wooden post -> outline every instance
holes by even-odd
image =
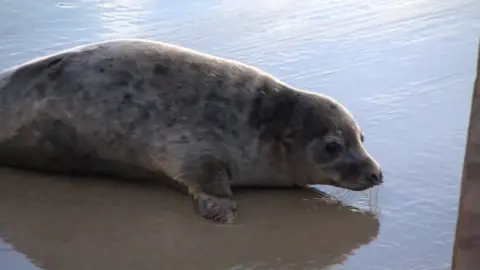
[[[477,74],[472,99],[466,146],[460,192],[460,198],[458,210],[458,215],[455,239],[451,270],[476,270],[480,269],[480,45],[479,47],[477,65]]]

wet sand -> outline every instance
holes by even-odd
[[[34,173],[3,168],[0,172],[0,237],[15,249],[9,251],[5,243],[0,258],[8,267],[1,266],[2,270],[33,269],[20,267],[14,263],[26,263],[18,258],[22,252],[37,268],[50,270],[117,269],[236,269],[320,269],[343,262],[352,252],[375,239],[379,231],[379,223],[373,214],[337,204],[328,203],[321,193],[309,189],[263,190],[236,190],[241,212],[235,225],[219,225],[203,219],[194,213],[192,204],[188,197],[170,188],[150,183],[136,183],[104,178],[75,178],[63,176],[39,175]]]

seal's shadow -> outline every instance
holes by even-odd
[[[352,210],[346,207],[323,202],[319,193],[304,189],[280,190],[241,190],[235,193],[241,209],[235,225],[219,225],[199,217],[193,211],[193,206],[189,198],[174,190],[142,183],[103,181],[89,177],[80,181],[63,176],[48,176],[6,169],[0,169],[0,227],[1,237],[43,269],[199,269],[278,269],[284,267],[295,269],[311,268],[318,269],[344,261],[351,252],[372,241],[378,233],[379,223],[373,215]]]

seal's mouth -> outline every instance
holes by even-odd
[[[363,191],[373,187],[374,186],[376,186],[373,184],[357,184],[359,185],[352,184],[348,185],[339,183],[340,182],[335,181],[332,179],[331,178],[327,184],[328,185],[336,187],[350,190],[355,191]]]

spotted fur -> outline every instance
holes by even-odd
[[[237,209],[231,188],[237,186],[302,186],[312,184],[330,184],[356,190],[365,189],[382,182],[380,167],[364,148],[361,141],[363,136],[350,113],[330,97],[299,90],[252,66],[216,57],[166,43],[143,40],[114,40],[74,48],[28,62],[5,71],[0,76],[0,165],[34,170],[82,175],[94,175],[156,179],[166,175],[176,183],[183,185],[192,197],[201,216],[221,222],[233,222]],[[335,154],[325,152],[326,146],[333,141],[343,147],[343,152]]]

